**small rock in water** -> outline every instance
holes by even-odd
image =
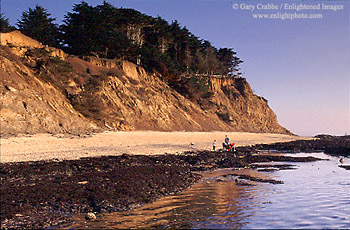
[[[342,163],[344,163],[344,158],[342,158],[344,157],[340,158],[339,162]]]
[[[82,181],[78,182],[78,184],[84,185],[90,183],[87,181]]]
[[[96,215],[94,213],[90,212],[89,212],[85,215],[85,219],[89,220],[96,219]]]

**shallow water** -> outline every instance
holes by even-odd
[[[246,169],[232,172],[232,168],[203,173],[203,179],[198,183],[177,195],[165,197],[153,203],[131,211],[102,214],[94,221],[85,221],[84,216],[80,215],[74,218],[75,224],[69,228],[145,228],[240,228],[251,229],[262,228],[312,228],[316,229],[325,228],[350,228],[350,171],[338,167],[338,157],[331,157],[319,152],[314,154],[292,154],[292,156],[313,156],[330,160],[306,163],[291,163],[296,166],[296,170],[284,170],[272,172],[260,172],[250,169]],[[236,185],[234,176],[223,176],[232,173],[240,173],[262,178],[280,180],[284,181],[284,184],[273,184],[257,182],[248,182],[254,186]],[[349,163],[350,159],[346,159],[345,163]]]

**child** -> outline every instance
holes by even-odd
[[[217,150],[216,149],[216,140],[214,140],[213,145],[213,151]]]

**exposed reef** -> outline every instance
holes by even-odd
[[[1,164],[0,176],[1,180],[1,228],[44,228],[52,226],[63,226],[69,223],[72,214],[93,212],[97,213],[119,211],[135,208],[166,195],[177,193],[199,180],[200,176],[195,172],[219,168],[241,168],[250,167],[251,163],[277,161],[290,162],[305,162],[321,160],[313,157],[295,157],[260,155],[246,155],[238,149],[237,154],[205,151],[195,152],[188,152],[178,155],[169,154],[152,156],[136,155],[128,155],[93,158],[85,158],[78,160],[54,161],[44,162],[46,161]],[[244,178],[257,181],[257,178]],[[268,183],[281,183],[273,180]]]

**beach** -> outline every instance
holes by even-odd
[[[1,228],[51,228],[68,226],[76,222],[72,219],[73,215],[94,213],[98,216],[102,213],[109,213],[135,209],[162,197],[181,193],[185,189],[198,182],[201,177],[200,172],[222,168],[247,168],[254,167],[251,163],[262,162],[312,162],[320,159],[309,157],[288,157],[273,155],[258,154],[251,155],[252,147],[237,147],[235,154],[231,152],[197,151],[190,151],[182,154],[140,155],[131,155],[92,157],[75,160],[18,162],[1,164],[0,178],[2,182],[0,208],[1,206]],[[283,183],[282,181],[266,180],[262,178],[252,178],[247,179],[267,183]],[[239,187],[247,184],[238,182]]]
[[[236,176],[235,172],[244,169],[256,170],[256,163],[269,163],[263,170],[267,172],[293,169],[293,165],[285,164],[280,169],[270,165],[274,162],[314,162],[322,159],[306,156],[300,157],[280,155],[274,152],[315,152],[331,150],[346,152],[349,139],[348,137],[334,137],[322,136],[318,139],[275,134],[210,132],[152,132],[139,131],[135,132],[105,132],[82,137],[65,135],[52,135],[44,134],[29,136],[20,136],[1,139],[1,167],[0,178],[2,182],[1,197],[1,228],[40,228],[69,226],[75,223],[71,216],[78,215],[85,215],[92,212],[97,215],[135,209],[163,197],[180,193],[185,189],[197,183],[202,176],[198,173],[206,171],[214,171],[218,169],[235,169],[229,174]],[[235,152],[220,152],[220,146],[226,134],[232,142],[238,143]],[[283,184],[283,182],[272,178],[254,177],[240,175],[237,178],[262,183]],[[245,181],[233,181],[238,186],[252,186]],[[212,142],[217,139],[217,151],[212,151]],[[267,143],[285,142],[282,144],[267,144]],[[292,143],[286,141],[298,140]]]
[[[236,143],[236,146],[243,146],[266,143],[285,142],[297,140],[307,140],[313,138],[279,134],[263,133],[229,132],[173,132],[141,131],[121,132],[117,132],[109,132],[97,133],[85,136],[59,135],[42,134],[4,138],[1,139],[1,163],[49,160],[69,160],[78,159],[83,157],[116,156],[124,154],[131,154],[152,155],[169,153],[174,154],[186,151],[199,150],[211,150],[213,141],[216,140],[218,150],[221,146],[226,134],[230,138],[230,142]]]

